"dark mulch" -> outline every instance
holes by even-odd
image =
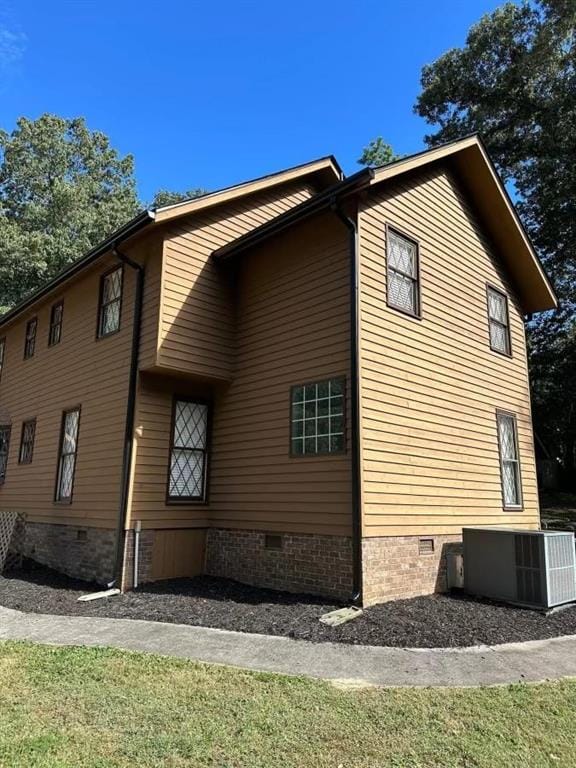
[[[74,580],[45,568],[36,567],[0,578],[0,605],[23,611],[38,613],[140,619],[195,625],[247,632],[286,636],[316,642],[328,641],[356,644],[404,647],[459,647],[540,639],[576,633],[576,608],[572,607],[546,617],[538,612],[457,596],[439,595],[396,601],[369,608],[358,619],[336,628],[327,627],[317,620],[322,614],[342,606],[307,595],[295,595],[247,586],[227,580],[207,576],[159,582],[126,594],[89,603],[77,603],[77,597],[100,588],[82,581]]]

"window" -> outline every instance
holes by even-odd
[[[33,420],[24,421],[22,425],[21,439],[18,463],[21,464],[29,464],[32,462],[36,425],[36,419],[31,419]]]
[[[419,255],[417,242],[402,235],[391,228],[387,228],[387,302],[389,306],[416,317],[420,317],[419,260]]]
[[[35,317],[28,321],[26,327],[25,340],[24,359],[29,359],[34,355],[37,326],[37,318]]]
[[[55,500],[59,502],[71,503],[72,499],[73,487],[77,453],[80,412],[79,407],[63,412],[60,440]]]
[[[3,484],[5,480],[8,457],[10,439],[11,427],[5,425],[0,427],[0,484]]]
[[[4,364],[6,344],[6,340],[7,339],[4,338],[0,339],[0,380],[1,380]]]
[[[63,315],[63,302],[61,301],[52,306],[50,316],[49,337],[48,346],[53,346],[59,343],[61,339]]]
[[[345,380],[341,377],[329,380],[293,387],[291,391],[291,455],[296,456],[342,453],[345,449],[344,403]]]
[[[208,426],[209,408],[206,403],[183,399],[174,399],[173,411],[168,490],[168,498],[172,500],[187,500],[204,501],[206,493],[206,485],[208,441]]]
[[[516,417],[512,414],[497,411],[497,418],[503,499],[503,508],[519,508],[522,504],[520,473]]]
[[[508,303],[507,296],[499,290],[488,285],[487,291],[490,343],[490,348],[495,351],[500,352],[507,355],[511,355],[511,346],[509,322]]]
[[[122,267],[118,267],[113,270],[101,276],[98,320],[98,331],[97,336],[101,338],[119,331],[120,325],[123,273]]]

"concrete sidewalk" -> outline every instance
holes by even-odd
[[[354,685],[403,686],[472,686],[541,681],[576,676],[576,636],[489,647],[461,649],[401,649],[299,641],[285,638],[139,620],[54,616],[23,613],[0,606],[0,640],[24,640],[53,645],[107,646],[122,649],[154,653],[204,662],[291,675],[302,675]]]

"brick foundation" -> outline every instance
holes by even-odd
[[[115,530],[63,525],[34,523],[26,522],[20,552],[25,556],[73,577],[105,585],[111,579],[114,562],[115,544]]]
[[[208,531],[206,547],[206,572],[210,575],[229,578],[252,585],[294,592],[304,592],[348,600],[352,592],[352,541],[348,537],[285,533],[281,535],[281,549],[265,548],[266,536],[265,532],[224,529],[212,529]]]
[[[461,537],[457,535],[423,535],[417,536],[364,538],[362,544],[364,605],[430,594],[446,590],[446,552],[461,552]],[[420,552],[420,547],[425,550],[429,540],[433,540],[433,553]]]

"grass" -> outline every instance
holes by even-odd
[[[142,766],[158,768],[213,767],[285,768],[295,766],[380,768],[452,767],[539,768],[546,766],[574,766],[576,737],[576,682],[477,689],[387,689],[341,690],[330,684],[304,679],[254,673],[105,649],[51,648],[24,643],[0,643],[0,767],[5,768],[112,768]]]

